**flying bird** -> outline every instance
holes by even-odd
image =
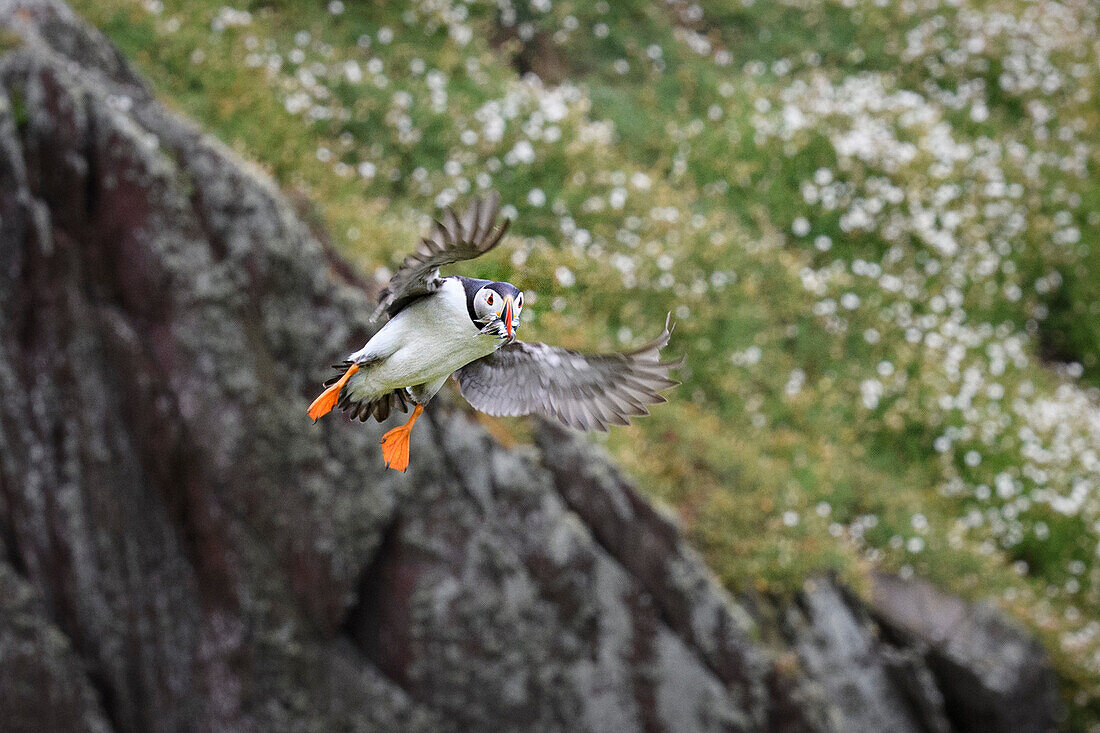
[[[334,368],[339,371],[307,410],[314,422],[337,406],[353,418],[385,420],[394,409],[406,412],[411,402],[414,406],[410,420],[382,436],[382,452],[386,466],[404,472],[409,464],[409,438],[414,425],[428,403],[453,373],[466,400],[476,409],[494,416],[544,415],[577,429],[607,431],[609,425],[627,425],[631,416],[648,415],[647,405],[665,402],[659,392],[679,384],[668,376],[682,361],[662,361],[659,353],[671,336],[668,318],[661,335],[641,348],[627,353],[585,354],[558,347],[516,340],[525,294],[510,283],[439,274],[439,267],[482,256],[500,243],[510,224],[508,218],[499,223],[500,197],[495,193],[474,200],[461,217],[449,208],[412,255],[406,257],[381,294],[372,321],[386,313],[390,318],[363,347]]]

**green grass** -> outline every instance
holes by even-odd
[[[619,348],[655,334],[667,310],[678,320],[671,350],[687,356],[682,385],[654,415],[607,437],[606,446],[652,496],[673,506],[691,537],[730,588],[786,595],[809,574],[832,568],[858,587],[869,566],[916,573],[973,598],[992,598],[1041,635],[1057,664],[1074,727],[1100,722],[1100,493],[1100,250],[1098,246],[1096,9],[1089,5],[1017,2],[957,6],[765,3],[713,0],[683,6],[649,2],[518,4],[502,13],[495,2],[352,5],[334,14],[325,3],[251,2],[248,17],[224,13],[220,1],[148,3],[79,0],[75,6],[108,33],[152,80],[160,95],[271,172],[285,188],[311,202],[344,253],[369,273],[398,260],[438,205],[496,187],[518,215],[511,244],[465,271],[513,281],[532,295],[522,336],[582,348]],[[517,68],[535,70],[545,81],[520,77]]]
[[[10,50],[18,47],[23,44],[21,37],[13,33],[5,31],[0,31],[0,52]]]

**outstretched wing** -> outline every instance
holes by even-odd
[[[429,236],[423,239],[415,252],[407,256],[380,295],[379,304],[371,317],[375,321],[385,310],[391,317],[412,301],[438,290],[442,282],[439,272],[441,266],[478,257],[497,246],[510,225],[510,219],[497,224],[500,207],[500,195],[494,192],[483,198],[476,198],[461,217],[448,207],[441,222],[436,220]]]
[[[609,425],[629,425],[629,417],[649,414],[646,405],[667,401],[658,392],[680,384],[669,378],[669,371],[682,365],[682,360],[661,362],[659,352],[669,341],[671,331],[667,319],[665,329],[657,339],[635,351],[626,353],[586,354],[540,343],[517,342],[502,347],[492,354],[464,366],[455,373],[463,395],[476,409],[497,416],[514,416],[535,413],[557,419],[566,425],[578,429],[607,431]]]

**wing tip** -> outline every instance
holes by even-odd
[[[461,215],[451,206],[446,207],[441,221],[434,220],[433,238],[437,230],[445,242],[452,245],[459,242],[465,242],[475,247],[479,254],[484,254],[498,245],[509,228],[512,220],[508,217],[498,221],[501,205],[501,197],[498,191],[492,190],[486,194],[475,196]]]
[[[368,319],[370,323],[376,323],[392,302],[389,296],[385,296],[380,297],[379,303],[371,314]]]

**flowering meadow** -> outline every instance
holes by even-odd
[[[648,418],[599,438],[650,495],[667,506],[732,591],[774,595],[795,592],[808,575],[832,569],[858,588],[872,567],[925,577],[968,598],[992,600],[1042,637],[1061,675],[1070,728],[1100,730],[1100,146],[1100,6],[1086,0],[830,0],[826,2],[742,0],[420,0],[403,4],[276,0],[229,5],[205,0],[77,0],[75,7],[105,30],[153,81],[162,97],[269,170],[361,270],[382,281],[438,210],[487,189],[499,189],[515,222],[509,244],[462,272],[512,281],[527,292],[522,337],[580,348],[625,349],[657,334],[667,311],[677,323],[670,352],[686,356],[681,386]],[[485,420],[502,440],[524,430],[524,421]]]

